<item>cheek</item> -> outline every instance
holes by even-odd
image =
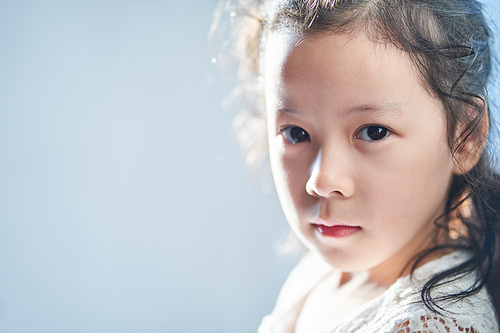
[[[288,219],[293,214],[297,214],[306,207],[311,205],[313,198],[306,193],[306,184],[309,178],[311,165],[310,160],[305,147],[295,146],[289,147],[285,147],[282,142],[281,137],[270,138],[270,157],[271,167],[275,184],[282,207]]]
[[[308,168],[306,160],[304,157],[296,158],[285,152],[286,149],[282,145],[276,144],[277,147],[270,148],[270,155],[272,171],[276,186],[280,192],[288,192],[290,195],[295,196],[303,192],[305,195],[305,187],[308,177]],[[275,139],[279,141],[279,138]]]
[[[447,148],[437,145],[433,145],[417,145],[413,147],[395,147],[389,152],[373,163],[368,167],[362,169],[360,173],[361,181],[358,185],[364,187],[362,200],[370,203],[370,211],[372,218],[377,219],[381,224],[385,221],[414,221],[420,225],[436,218],[443,210],[452,177],[452,164]]]

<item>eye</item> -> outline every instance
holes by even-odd
[[[377,141],[383,139],[389,135],[390,131],[390,130],[385,127],[377,125],[370,125],[362,128],[356,133],[355,138],[367,141]]]
[[[309,135],[305,130],[300,127],[296,126],[288,126],[281,130],[281,134],[286,141],[290,143],[294,144],[302,142],[307,141],[310,139]]]

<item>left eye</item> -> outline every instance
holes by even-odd
[[[356,137],[356,138],[367,141],[377,141],[385,138],[390,132],[390,130],[382,126],[376,125],[371,125],[364,127],[357,132]]]

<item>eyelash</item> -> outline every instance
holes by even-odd
[[[366,125],[357,130],[353,138],[358,139],[369,142],[374,142],[382,140],[386,138],[386,137],[393,132],[389,129],[387,127],[375,124],[369,124],[371,125]],[[282,135],[287,142],[291,144],[295,144],[307,141],[310,141],[310,136],[305,130],[300,127],[291,125],[283,127],[278,130],[278,134]],[[379,138],[374,139],[373,136],[379,136]],[[298,138],[293,138],[292,136],[298,136]],[[293,130],[297,130],[292,135]],[[363,132],[367,131],[366,133]]]

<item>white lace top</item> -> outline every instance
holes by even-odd
[[[499,333],[494,310],[485,287],[479,293],[453,303],[439,303],[447,312],[440,316],[435,314],[425,307],[421,300],[420,291],[424,283],[435,273],[454,266],[468,258],[468,254],[457,251],[426,263],[415,271],[412,279],[408,276],[400,278],[386,290],[379,292],[375,289],[372,293],[373,298],[366,301],[349,316],[343,318],[333,326],[319,331],[311,331],[310,333],[417,333]],[[264,318],[257,333],[293,333],[300,313],[307,297],[318,283],[328,275],[336,273],[330,266],[314,255],[308,253],[292,272],[283,287],[276,306],[272,314]],[[462,291],[471,286],[474,281],[473,276],[469,275],[435,288],[432,293],[434,298]]]

